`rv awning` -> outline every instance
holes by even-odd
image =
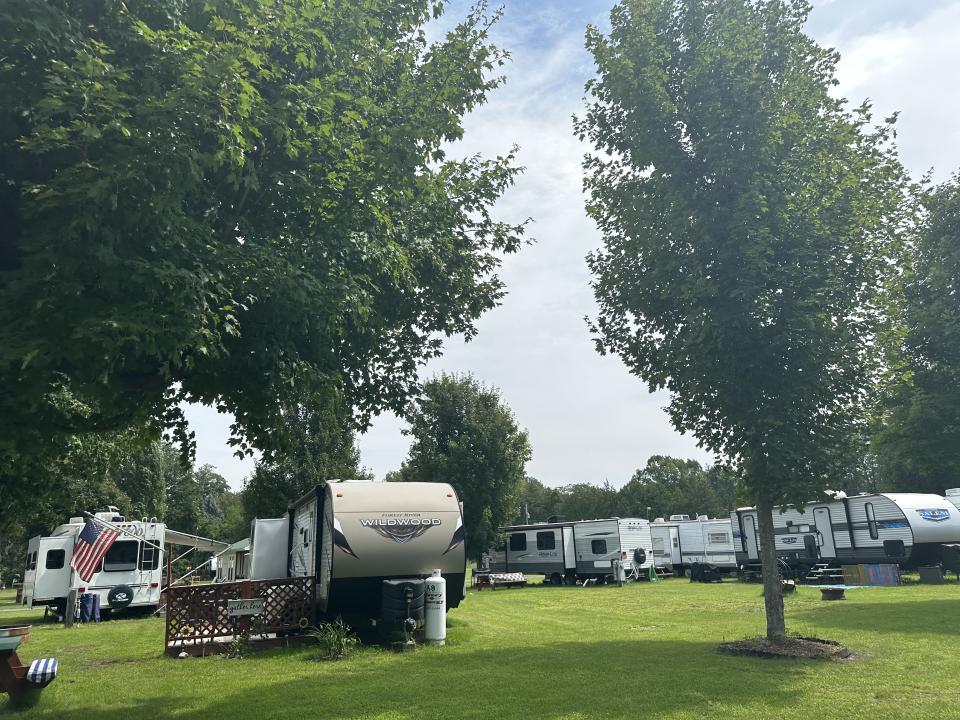
[[[203,551],[219,553],[228,547],[228,543],[223,542],[173,530],[167,528],[165,535],[164,542],[168,544],[190,547]]]

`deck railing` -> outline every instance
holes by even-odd
[[[202,585],[169,587],[167,591],[165,653],[175,655],[183,651],[195,654],[217,652],[237,635],[248,637],[253,643],[276,644],[287,636],[314,624],[314,577],[295,577],[253,581],[249,580]],[[230,600],[248,600],[263,599],[263,612],[253,616],[230,617],[228,609]]]

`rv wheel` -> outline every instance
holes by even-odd
[[[550,577],[550,583],[555,586],[559,586],[563,584],[563,577],[558,573],[553,573]]]

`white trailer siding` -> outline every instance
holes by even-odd
[[[654,561],[653,543],[650,525],[648,521],[641,519],[628,518],[619,520],[619,529],[621,558],[625,568],[628,572],[634,569],[640,571],[648,569]],[[638,549],[643,551],[643,562],[638,564],[635,560],[635,551]]]
[[[911,554],[914,541],[912,528],[904,513],[898,505],[883,495],[848,497],[847,505],[855,550],[845,556],[862,562],[875,558],[878,562],[888,558],[884,543],[888,541],[901,541],[904,546],[904,560]]]
[[[690,566],[694,563],[708,564],[716,568],[735,568],[737,564],[734,537],[734,529],[730,519],[697,519],[693,520],[657,522],[650,527],[656,539],[657,564],[675,570]]]

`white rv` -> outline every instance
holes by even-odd
[[[941,545],[960,542],[960,510],[945,498],[934,494],[908,493],[865,494],[848,497],[838,492],[833,499],[774,512],[775,539],[778,556],[803,577],[815,564],[894,563],[906,567],[940,563]],[[758,564],[760,542],[755,508],[740,508],[731,514],[739,565]]]
[[[78,593],[97,593],[104,611],[132,608],[158,608],[164,576],[165,544],[181,545],[206,550],[221,550],[226,544],[167,529],[165,525],[155,519],[129,521],[112,508],[107,511],[96,513],[94,517],[111,525],[122,532],[109,549],[89,582],[83,582],[70,566],[77,537],[84,526],[84,517],[73,517],[68,523],[58,526],[50,536],[37,536],[29,541],[26,567],[23,583],[23,605],[53,607],[60,616],[65,613],[69,591],[76,589]]]
[[[694,563],[704,564],[715,570],[722,572],[734,571],[738,566],[732,524],[729,518],[711,519],[704,516],[691,520],[687,515],[680,519],[672,515],[670,520],[657,519],[650,525],[656,566],[666,568],[676,575],[683,576]]]
[[[316,576],[317,611],[328,616],[347,615],[377,618],[381,616],[384,581],[429,577],[434,569],[440,569],[447,583],[447,609],[457,607],[465,594],[465,534],[460,503],[453,487],[443,483],[396,483],[349,481],[322,485],[290,506],[289,514],[288,576]],[[258,531],[253,544],[259,544],[261,536]]]
[[[577,578],[604,581],[613,575],[613,560],[619,561],[627,574],[639,574],[645,572],[653,561],[653,545],[648,520],[635,518],[612,518],[594,520],[517,525],[504,528],[505,540],[504,550],[496,555],[491,567],[495,570],[544,575],[545,581],[558,585],[563,583],[572,584]]]

